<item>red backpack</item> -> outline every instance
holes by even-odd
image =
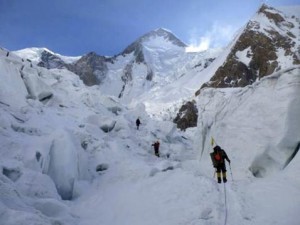
[[[222,153],[218,152],[214,154],[214,157],[217,162],[221,162],[222,158],[221,154]]]

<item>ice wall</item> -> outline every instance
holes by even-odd
[[[21,107],[25,105],[26,105],[26,97],[28,93],[21,77],[20,71],[19,71],[22,65],[18,62],[8,58],[0,54],[0,58],[5,57],[4,59],[0,60],[0,76],[1,80],[0,85],[0,102],[3,104],[9,105],[15,107]]]
[[[25,68],[27,69],[24,69],[20,72],[24,81],[24,83],[27,89],[28,93],[28,97],[33,98],[31,99],[36,99],[40,101],[51,98],[53,94],[51,88],[40,79],[36,69],[29,68]]]
[[[199,97],[198,104],[199,115],[198,122],[198,132],[195,144],[199,152],[199,157],[204,168],[211,167],[208,153],[212,151],[210,141],[213,136],[219,146],[225,149],[232,160],[232,165],[235,169],[237,176],[253,175],[258,177],[262,177],[279,170],[283,169],[291,159],[291,156],[296,153],[298,145],[300,141],[300,121],[299,117],[300,109],[300,67],[295,67],[291,69],[271,75],[245,88],[227,89],[203,89]]]

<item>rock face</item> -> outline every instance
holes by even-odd
[[[56,68],[60,69],[64,68],[68,68],[67,64],[60,58],[57,56],[48,51],[44,50],[41,54],[40,62],[36,65],[50,69]]]
[[[177,128],[182,129],[180,130],[185,130],[190,127],[196,127],[197,125],[198,112],[195,102],[190,101],[186,103],[180,108],[179,112],[173,122],[177,124]]]
[[[94,51],[82,57],[74,64],[69,65],[68,68],[70,70],[79,76],[83,81],[86,85],[91,86],[96,84],[100,84],[105,78],[108,69],[106,63],[113,61],[111,60],[113,59],[102,56],[97,55]]]
[[[294,17],[286,17],[283,13],[265,5],[262,5],[254,18],[250,21],[233,46],[226,60],[222,66],[218,68],[214,75],[209,82],[203,84],[201,88],[206,87],[224,88],[225,87],[243,87],[253,83],[256,80],[280,70],[287,64],[291,64],[295,65],[300,64],[300,50],[299,43],[297,47],[297,33],[300,29],[300,23],[298,18]],[[282,60],[282,55],[286,59]],[[195,94],[198,95],[199,91]]]

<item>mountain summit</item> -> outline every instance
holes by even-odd
[[[172,32],[167,30],[163,28],[158,28],[158,29],[151,31],[147,33],[128,46],[121,54],[128,54],[133,52],[137,55],[136,53],[140,52],[141,49],[143,45],[149,42],[155,42],[156,39],[156,45],[157,44],[161,46],[162,46],[163,42],[169,42],[175,45],[176,46],[184,48],[188,46],[185,44],[175,36]],[[160,41],[157,40],[158,38]]]

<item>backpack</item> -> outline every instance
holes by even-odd
[[[220,164],[224,162],[222,156],[221,152],[217,151],[219,152],[213,153],[215,152],[211,153],[210,152],[211,159],[214,167],[216,167],[220,165]]]
[[[219,153],[221,152],[216,152],[218,153],[214,154],[214,157],[217,162],[221,162],[222,158],[221,154]]]

